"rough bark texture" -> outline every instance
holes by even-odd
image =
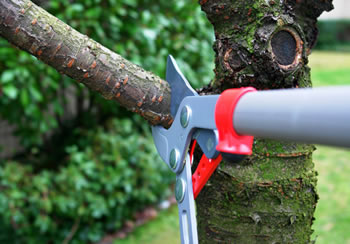
[[[152,73],[146,71],[84,35],[80,33],[28,0],[0,0],[0,35],[17,47],[26,51],[53,67],[61,73],[83,83],[90,88],[100,93],[107,99],[111,99],[115,100],[128,109],[138,113],[153,124],[161,124],[165,127],[169,127],[172,122],[170,114],[170,88],[167,82],[161,79]]]
[[[235,164],[223,162],[197,199],[197,213],[200,243],[309,243],[312,230],[313,215],[318,197],[316,191],[316,174],[312,160],[313,145],[309,145],[281,142],[270,140],[254,139],[253,155],[241,162]],[[215,29],[216,41],[214,45],[216,56],[215,78],[208,91],[219,93],[228,88],[247,86],[253,86],[260,89],[311,87],[310,70],[307,66],[308,56],[316,41],[317,35],[316,19],[323,11],[332,9],[332,2],[327,0],[283,0],[250,0],[242,1],[220,0],[201,0],[200,5]]]

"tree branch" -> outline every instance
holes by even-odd
[[[138,113],[152,124],[160,124],[168,128],[172,122],[172,118],[170,114],[170,87],[168,83],[152,73],[147,71],[123,58],[95,41],[80,33],[28,0],[0,0],[0,35],[14,45],[23,50],[35,56],[39,59],[48,64],[60,72],[84,84],[91,89],[100,93],[104,98],[118,101],[121,105],[134,112]]]

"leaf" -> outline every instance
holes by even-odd
[[[29,99],[28,92],[26,90],[22,89],[20,92],[20,97],[21,103],[23,106],[27,106],[29,103]]]
[[[145,29],[147,28],[143,29],[143,34],[147,39],[151,41],[155,40],[155,39],[157,36],[157,31],[156,31],[153,29]]]
[[[84,6],[81,4],[72,4],[70,7],[72,11],[81,12],[84,10]]]
[[[43,97],[41,93],[36,87],[32,86],[29,87],[30,94],[33,98],[34,100],[39,101],[39,102],[43,100]]]
[[[4,84],[11,82],[14,80],[15,74],[12,70],[7,70],[3,72],[0,79],[2,80],[0,81]]]
[[[4,95],[5,95],[11,99],[16,99],[18,94],[18,91],[16,87],[11,84],[8,85],[3,87],[3,91]]]

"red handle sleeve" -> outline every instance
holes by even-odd
[[[245,93],[257,91],[252,87],[246,87],[248,88],[230,89],[223,92],[220,96],[216,104],[215,113],[215,120],[219,135],[219,142],[216,148],[218,151],[233,154],[250,155],[252,152],[253,136],[238,135],[234,128],[233,119],[233,115],[237,104],[239,100]]]

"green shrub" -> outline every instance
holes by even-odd
[[[315,49],[320,50],[344,51],[350,51],[350,20],[323,20],[318,22],[319,34],[318,40]]]
[[[143,126],[135,133],[135,123],[128,119],[110,119],[105,125],[92,130],[83,130],[79,132],[91,145],[82,148],[78,144],[66,148],[70,156],[66,159],[67,165],[54,172],[46,169],[36,173],[31,165],[10,161],[0,167],[0,222],[2,227],[0,237],[0,243],[14,243],[10,240],[16,240],[20,243],[61,243],[77,224],[77,231],[74,236],[74,243],[85,243],[89,241],[98,241],[107,231],[114,231],[120,227],[125,220],[132,218],[132,213],[158,201],[170,195],[169,184],[174,180],[174,176],[159,158],[152,142],[151,134],[147,125]]]

